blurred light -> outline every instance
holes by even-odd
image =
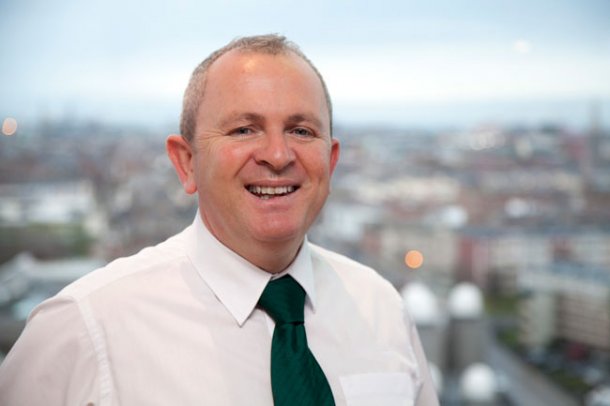
[[[480,318],[484,311],[483,298],[480,289],[474,284],[466,282],[462,282],[451,289],[448,299],[448,310],[453,319],[476,319]]]
[[[408,268],[413,269],[417,269],[421,267],[423,263],[423,255],[420,251],[416,250],[411,250],[406,253],[405,258],[405,263]]]
[[[505,203],[504,209],[508,216],[515,218],[521,218],[531,214],[532,210],[531,211],[531,206],[526,200],[518,198],[512,198]]]
[[[442,321],[443,316],[436,297],[426,285],[416,282],[412,282],[401,289],[401,295],[406,306],[409,310],[410,315],[417,326],[434,326],[439,325]]]
[[[520,39],[516,40],[513,44],[513,50],[518,53],[522,54],[526,54],[531,52],[532,48],[532,46],[530,42],[526,40]]]
[[[4,119],[2,126],[2,134],[6,136],[11,136],[15,134],[17,130],[18,125],[16,119],[9,117],[8,117]]]
[[[468,403],[485,404],[494,404],[497,390],[497,380],[494,371],[488,365],[480,363],[476,363],[469,366],[463,373],[460,379],[460,387],[464,401]]]

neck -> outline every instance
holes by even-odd
[[[285,243],[280,246],[277,244],[262,244],[247,246],[252,249],[240,252],[230,247],[233,251],[261,269],[272,274],[280,273],[289,267],[294,261],[298,254],[303,241],[301,241],[297,244],[291,245],[288,248]]]
[[[205,216],[201,215],[202,221],[209,232],[222,244],[252,264],[265,271],[274,274],[282,272],[290,266],[295,259],[304,241],[304,237],[283,241],[259,241],[257,240],[247,241],[229,236],[222,237],[206,220]]]

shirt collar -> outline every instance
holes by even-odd
[[[241,327],[253,311],[265,287],[273,275],[255,266],[224,245],[211,234],[204,224],[198,211],[192,227],[191,238],[187,239],[187,254],[198,273],[219,300],[226,308]],[[282,274],[290,274],[304,289],[308,298],[307,302],[315,311],[315,288],[309,243],[306,238],[294,261]]]
[[[310,306],[315,313],[316,295],[314,276],[310,245],[306,236],[304,241],[295,259],[292,263],[282,274],[289,274],[299,283],[306,293],[306,305]]]

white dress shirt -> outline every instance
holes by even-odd
[[[0,367],[0,406],[113,405],[272,405],[270,358],[273,322],[256,304],[271,276],[228,249],[212,236],[197,215],[193,224],[179,234],[156,246],[145,249],[133,256],[117,260],[77,281],[33,310],[23,333]],[[305,325],[309,346],[327,377],[337,405],[438,405],[415,327],[404,311],[401,298],[391,285],[372,270],[337,254],[324,250],[305,241],[297,257],[287,271],[306,290]]]

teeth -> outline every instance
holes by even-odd
[[[257,195],[261,195],[263,198],[267,198],[271,196],[278,195],[283,195],[291,193],[295,190],[294,186],[271,187],[259,186],[255,186],[253,185],[248,187],[248,190],[252,193]]]

